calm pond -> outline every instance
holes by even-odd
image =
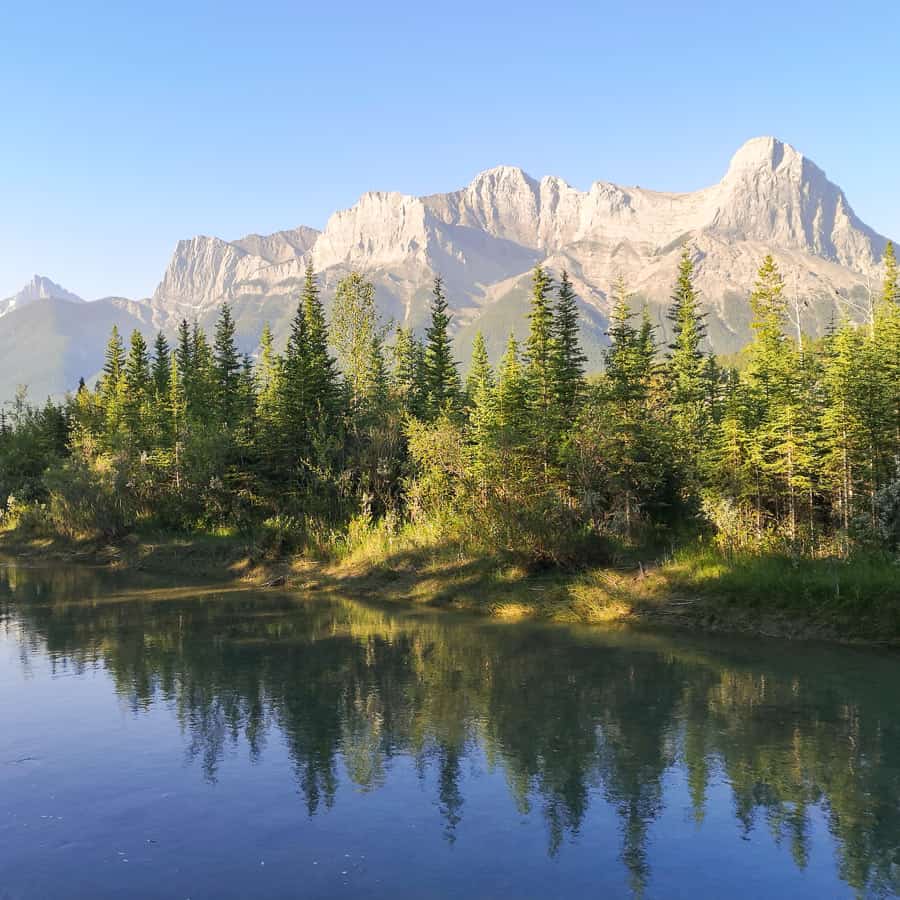
[[[386,609],[335,598],[170,585],[79,568],[26,568],[0,567],[0,898],[513,897],[813,897],[894,896],[900,889],[900,656],[889,652],[636,631],[498,624],[453,614]]]

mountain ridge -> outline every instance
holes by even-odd
[[[823,170],[788,143],[773,137],[751,138],[736,151],[720,181],[693,192],[669,192],[597,180],[583,191],[552,174],[536,179],[517,166],[504,165],[482,170],[465,186],[450,192],[416,196],[393,191],[366,191],[353,206],[334,212],[321,231],[304,226],[269,234],[249,234],[232,241],[204,234],[179,241],[155,292],[146,301],[105,300],[144,330],[162,329],[171,335],[183,317],[210,329],[223,303],[232,304],[243,349],[254,351],[264,322],[270,321],[277,340],[285,338],[308,261],[318,271],[327,307],[340,277],[357,268],[375,283],[377,300],[385,317],[421,330],[427,321],[430,284],[435,274],[443,275],[454,320],[458,354],[465,363],[475,331],[483,327],[490,351],[496,356],[511,329],[524,334],[531,268],[540,261],[555,274],[566,268],[578,292],[586,349],[594,366],[601,357],[611,282],[621,273],[635,293],[635,305],[646,302],[664,338],[665,312],[682,247],[690,246],[714,350],[734,351],[750,336],[746,301],[762,256],[772,252],[793,295],[802,299],[804,325],[811,334],[821,334],[830,320],[862,297],[876,275],[886,240],[858,218],[840,187],[830,181]]]

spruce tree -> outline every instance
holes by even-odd
[[[425,349],[421,342],[414,334],[411,329],[398,327],[396,331],[392,349],[393,363],[393,378],[398,398],[404,411],[415,418],[424,418],[426,409],[427,389],[425,377]]]
[[[337,365],[329,350],[329,333],[321,300],[318,282],[310,260],[306,265],[304,288],[302,300],[303,310],[306,322],[306,339],[308,350],[308,381],[310,406],[327,427],[333,426],[338,411],[340,392]]]
[[[523,370],[520,364],[518,342],[511,331],[506,350],[501,360],[498,371],[496,393],[496,414],[498,426],[510,432],[515,432],[525,424],[528,407],[528,394]]]
[[[235,342],[235,323],[229,307],[226,303],[222,308],[216,325],[212,357],[213,361],[212,369],[214,374],[216,411],[219,423],[228,430],[234,429],[239,418],[240,394],[240,380],[242,368],[242,360]]]
[[[577,301],[575,293],[566,271],[563,269],[558,290],[556,307],[553,318],[552,331],[552,361],[554,397],[562,412],[570,420],[584,391],[584,372],[587,359],[581,348]]]
[[[171,367],[171,351],[167,339],[160,330],[155,338],[152,365],[152,379],[155,397],[158,403],[159,398],[167,398],[170,387]]]
[[[431,321],[426,331],[424,364],[427,396],[427,414],[432,420],[445,411],[454,409],[459,405],[461,390],[457,364],[453,357],[449,328],[451,317],[447,312],[448,306],[444,293],[442,279],[438,275],[434,280],[431,305]]]
[[[476,333],[473,343],[471,363],[467,377],[465,389],[468,403],[474,405],[479,392],[494,389],[494,375],[490,363],[483,334],[480,330]]]
[[[139,444],[143,442],[146,435],[146,417],[148,412],[152,386],[152,380],[146,342],[139,330],[135,329],[131,334],[129,351],[124,365],[124,389],[123,418],[132,441]]]
[[[694,266],[689,252],[686,247],[682,253],[668,318],[672,326],[672,340],[669,346],[664,370],[672,411],[671,423],[675,434],[683,468],[695,474],[699,472],[703,448],[709,437],[707,432],[710,421],[709,385],[711,376],[708,366],[709,361],[702,351],[702,342],[705,336],[704,317],[700,310],[698,293],[694,286]]]
[[[171,384],[173,360],[173,354],[163,333],[158,331],[154,344],[151,375],[152,385],[152,414],[156,441],[163,447],[170,446],[174,434],[171,415]]]
[[[190,340],[190,356],[191,368],[189,372],[190,378],[185,378],[185,387],[188,416],[200,422],[210,422],[216,411],[217,388],[213,354],[206,335],[196,320],[191,327]]]
[[[266,322],[261,333],[259,362],[256,373],[258,400],[260,408],[260,419],[270,427],[274,427],[277,419],[277,415],[281,361],[274,348],[274,341],[270,325]]]
[[[179,389],[182,394],[186,411],[188,395],[193,393],[192,386],[194,371],[194,354],[191,330],[187,319],[182,319],[178,327],[176,347],[174,353],[175,360],[178,368],[179,382]]]
[[[121,420],[124,397],[124,375],[125,353],[124,346],[118,328],[114,324],[107,344],[103,369],[99,385],[99,398],[106,424],[107,433],[115,433],[118,429]]]
[[[635,412],[640,404],[646,399],[654,356],[653,329],[645,310],[643,314],[640,331],[632,323],[634,316],[630,306],[631,296],[624,280],[620,275],[614,283],[612,290],[612,303],[607,334],[611,342],[604,354],[606,376],[614,399]]]
[[[528,404],[539,427],[547,427],[552,413],[555,395],[554,338],[554,325],[550,294],[552,287],[552,280],[546,271],[539,265],[533,270],[529,322],[529,332],[524,349],[525,375]]]

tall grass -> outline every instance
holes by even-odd
[[[900,608],[900,560],[885,553],[860,553],[847,559],[796,557],[780,554],[755,554],[747,552],[724,553],[707,544],[691,544],[676,551],[663,569],[664,578],[673,588],[713,594],[726,600],[747,605],[785,609],[806,609],[822,607],[862,612]]]

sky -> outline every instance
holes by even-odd
[[[583,189],[597,179],[680,192],[718,182],[735,150],[748,138],[770,133],[795,145],[842,187],[858,216],[881,233],[900,238],[900,114],[900,5],[790,2],[741,4],[603,3],[326,3],[91,3],[10,0],[0,22],[0,297],[9,296],[39,272],[88,299],[111,295],[145,298],[157,285],[177,240],[203,233],[232,239],[307,224],[321,229],[332,211],[350,206],[368,189],[423,194],[462,188],[479,171],[501,164],[518,165],[536,177],[552,173]]]

